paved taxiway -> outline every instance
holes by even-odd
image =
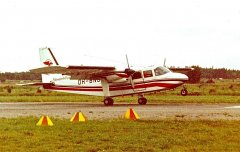
[[[104,106],[102,103],[63,103],[59,102],[49,103],[41,102],[43,103],[30,102],[15,102],[11,103],[0,103],[0,118],[15,118],[21,116],[36,116],[47,115],[51,117],[60,118],[70,118],[76,112],[80,111],[84,113],[88,119],[92,120],[95,119],[103,119],[122,118],[127,110],[129,108],[133,108],[137,112],[141,119],[153,120],[170,119],[182,119],[193,120],[200,119],[217,120],[221,119],[228,120],[240,120],[240,108],[239,104],[156,104],[150,103],[146,105],[142,106],[137,104],[126,104],[122,103],[109,107]]]

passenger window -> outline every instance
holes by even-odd
[[[152,70],[147,70],[149,71],[145,71],[143,72],[144,78],[151,77],[153,76]]]
[[[141,72],[138,71],[134,73],[132,77],[134,79],[138,79],[142,78]]]

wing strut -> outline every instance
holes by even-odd
[[[103,90],[104,97],[109,97],[110,95],[109,87],[109,83],[104,79],[102,79],[101,82]]]

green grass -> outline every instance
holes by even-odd
[[[116,120],[92,121],[87,121],[86,123],[72,124],[68,120],[52,119],[54,126],[50,127],[38,127],[35,125],[39,118],[31,117],[26,118],[6,119],[0,119],[0,150],[3,151],[54,151],[87,151],[91,152],[102,151],[143,151],[141,152],[150,151],[148,152],[157,151],[238,151],[240,148],[240,127],[240,121],[184,121],[174,120],[152,121],[138,121]]]
[[[148,152],[157,151],[239,151],[240,147],[240,121],[209,121],[205,120],[187,121],[172,120],[152,121],[143,120],[134,122],[133,121],[117,120],[89,121],[85,123],[75,124],[71,124],[67,119],[52,119],[54,127],[37,127],[36,124],[39,118],[34,117],[20,118],[10,119],[0,118],[0,151],[36,151],[40,152],[47,151],[87,151],[91,152],[104,151],[150,151]],[[187,85],[190,95],[185,97],[179,96],[180,88],[169,91],[147,94],[149,103],[240,103],[240,81],[227,80],[225,81],[217,81],[213,84],[200,83]],[[23,87],[13,86],[9,94],[6,86],[0,86],[0,102],[98,102],[103,101],[102,97],[89,96],[52,92],[44,91],[37,93],[38,87]],[[127,102],[128,103],[136,103],[137,96],[129,97],[120,97],[114,98],[115,103]]]
[[[183,98],[180,94],[181,87],[176,89],[167,91],[151,93],[145,95],[148,99],[149,103],[240,103],[240,80],[215,80],[214,79],[215,83],[210,84],[202,82],[198,84],[187,84],[188,92],[189,90],[189,95]],[[56,92],[51,92],[43,90],[41,93],[37,93],[38,87],[23,87],[17,86],[10,84],[2,84],[0,87],[0,102],[99,102],[103,101],[103,97],[88,96],[73,94],[64,93]],[[137,96],[132,97],[131,95],[126,97],[120,97],[114,98],[115,103],[127,102],[128,103],[137,103]],[[11,93],[7,93],[9,88],[11,88]]]
[[[219,96],[215,95],[209,96],[188,96],[184,97],[175,95],[146,95],[147,100],[148,98],[148,103],[164,103],[162,104],[169,103],[208,103],[212,104],[217,103],[240,103],[240,96]],[[66,96],[60,95],[62,96],[0,96],[0,102],[90,102],[101,103],[103,99],[102,97],[89,96],[77,95],[79,96],[74,95],[72,96],[68,95]],[[135,97],[120,97],[114,98],[115,103],[133,103],[133,104],[137,103],[137,96],[133,96]]]

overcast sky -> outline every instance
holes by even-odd
[[[39,47],[50,47],[55,55],[59,63],[65,65],[100,65],[122,67],[126,67],[125,54],[128,54],[129,61],[131,65],[138,66],[162,65],[165,57],[167,60],[167,66],[185,66],[198,65],[202,67],[208,67],[236,69],[240,69],[240,0],[133,0],[63,0],[0,0],[0,50],[1,54],[0,63],[0,71],[4,72],[9,71],[26,71],[40,66],[38,51]]]

